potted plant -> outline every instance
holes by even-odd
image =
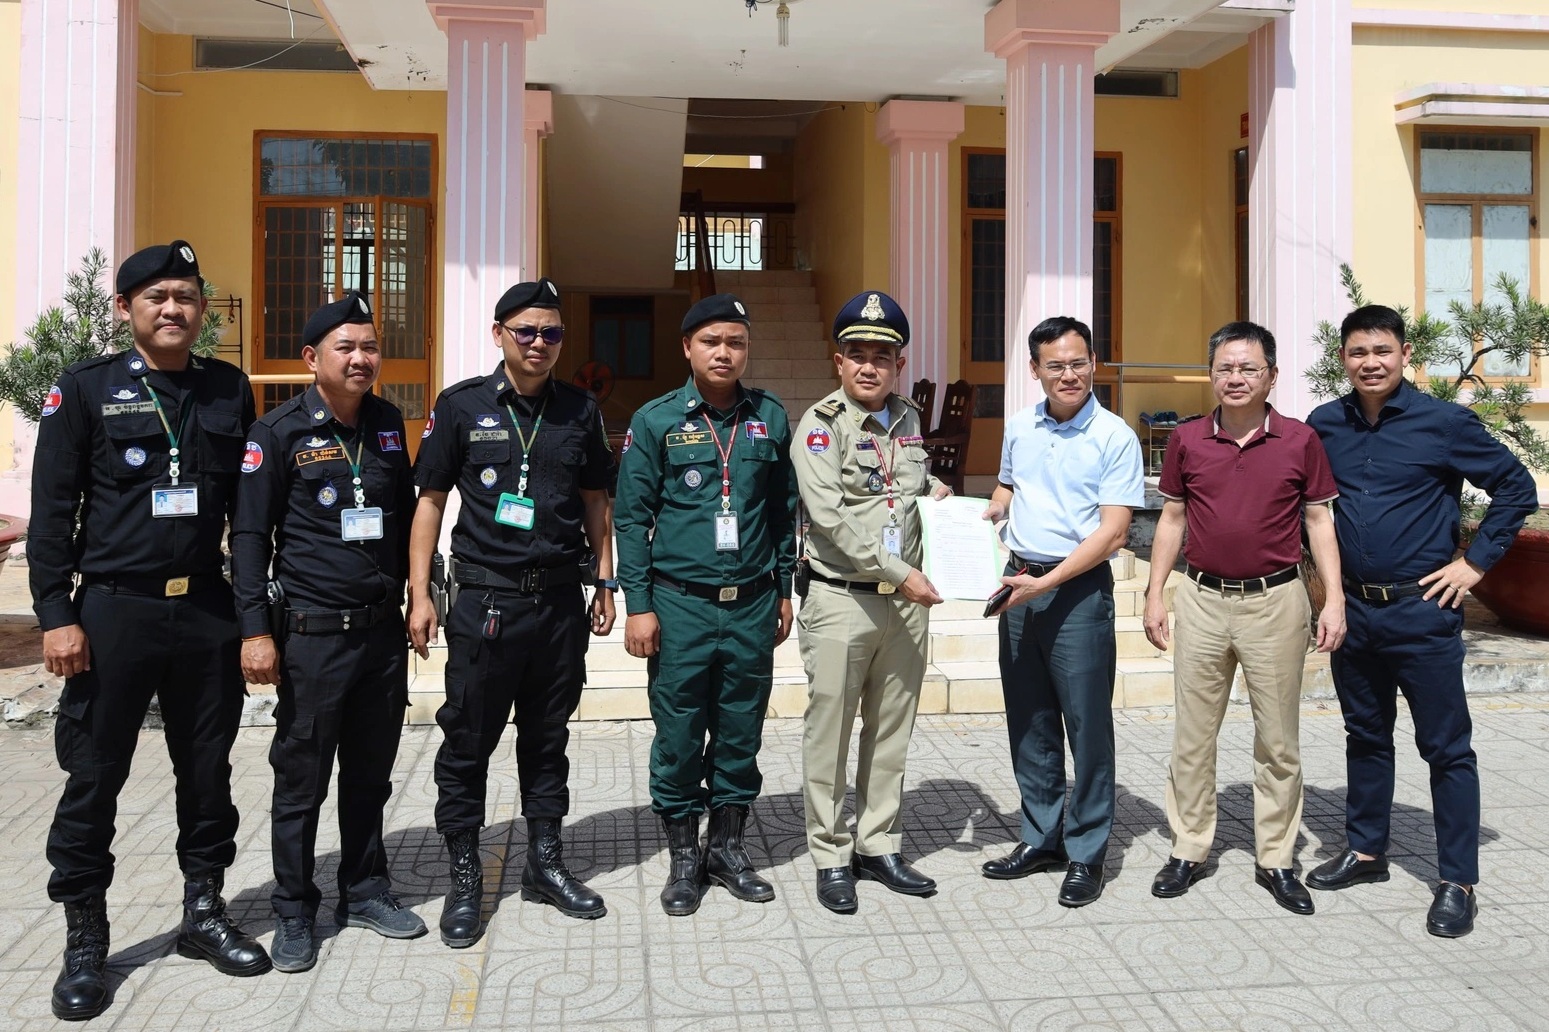
[[[1549,473],[1549,442],[1527,421],[1526,410],[1533,402],[1532,386],[1518,371],[1549,355],[1549,306],[1524,293],[1516,281],[1502,274],[1492,286],[1495,299],[1466,304],[1451,302],[1448,321],[1426,313],[1411,319],[1406,307],[1394,306],[1405,319],[1415,385],[1440,399],[1469,405],[1495,437],[1507,445],[1535,473]],[[1512,547],[1471,591],[1507,625],[1549,636],[1549,517],[1543,509],[1531,516]],[[1323,321],[1315,338],[1321,347],[1321,356],[1305,374],[1315,395],[1328,399],[1348,392],[1337,327]],[[1483,499],[1466,490],[1463,500],[1463,532],[1466,538],[1484,511]],[[1348,264],[1341,267],[1341,279],[1352,308],[1369,303]]]
[[[109,265],[105,252],[93,247],[82,260],[79,271],[69,274],[61,305],[44,310],[26,331],[26,343],[8,345],[0,359],[0,400],[10,405],[30,423],[37,424],[49,392],[69,365],[112,351],[126,350],[133,344],[128,326],[115,318],[113,296],[102,282]],[[224,320],[219,313],[208,311],[193,350],[201,357],[215,354]],[[25,531],[26,519],[0,514],[0,565],[9,554],[9,548]],[[214,296],[214,288],[207,281],[203,289],[206,297]]]

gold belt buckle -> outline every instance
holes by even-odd
[[[739,587],[735,586],[724,586],[719,589],[718,601],[723,602],[729,602],[737,600],[739,593]]]
[[[165,587],[165,596],[169,597],[186,595],[189,590],[189,577],[175,577],[167,580]]]
[[[894,594],[897,590],[897,586],[890,582],[884,581],[877,582],[877,593],[880,595],[889,595]]]

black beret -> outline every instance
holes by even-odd
[[[147,247],[126,258],[118,268],[115,281],[115,290],[118,295],[127,295],[139,286],[151,281],[166,278],[198,278],[203,283],[195,253],[185,240],[175,240],[170,244]]]
[[[902,347],[909,343],[910,333],[908,320],[899,304],[888,295],[879,291],[864,291],[853,298],[841,309],[833,324],[834,340],[838,343],[853,341],[870,341],[892,344]]]
[[[744,303],[732,293],[721,293],[704,298],[692,306],[686,314],[681,325],[681,331],[684,336],[690,335],[701,326],[711,322],[736,322],[750,327],[750,321]]]
[[[372,317],[369,303],[359,292],[351,290],[338,300],[320,307],[307,320],[302,331],[302,346],[314,346],[333,329],[344,324],[372,324]]]
[[[504,318],[513,312],[529,308],[538,308],[558,310],[560,306],[559,290],[553,281],[545,277],[541,277],[535,282],[522,282],[510,287],[500,298],[495,307],[494,322],[502,322]]]

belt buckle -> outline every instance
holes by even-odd
[[[890,582],[886,581],[879,581],[877,584],[877,593],[880,595],[889,595],[894,594],[897,590],[897,586]]]
[[[718,597],[718,602],[732,602],[738,599],[740,588],[737,586],[723,586],[719,588]]]
[[[165,586],[165,597],[182,596],[188,594],[189,588],[189,577],[174,577],[167,580]]]
[[[1381,600],[1385,602],[1390,601],[1389,586],[1385,584],[1381,586]]]

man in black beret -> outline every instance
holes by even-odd
[[[270,952],[275,968],[288,973],[312,968],[317,957],[313,925],[322,896],[313,879],[317,827],[336,753],[339,761],[339,902],[334,915],[339,927],[366,927],[392,939],[422,936],[427,928],[391,891],[383,838],[383,819],[407,701],[407,651],[403,613],[409,533],[416,499],[399,408],[372,393],[382,362],[368,300],[353,291],[316,311],[303,327],[301,356],[315,376],[313,386],[261,417],[250,430],[231,541],[244,674],[249,683],[277,685],[278,703],[270,761],[275,773],[271,821],[276,929]]]
[[[66,1021],[99,1015],[108,1003],[103,970],[110,943],[105,897],[115,871],[111,846],[117,805],[150,700],[157,697],[176,783],[177,855],[185,880],[185,916],[175,945],[179,954],[207,960],[227,975],[258,975],[271,967],[264,949],[227,918],[222,894],[224,871],[234,860],[238,814],[231,800],[229,754],[241,719],[244,691],[238,659],[239,641],[230,585],[223,575],[222,543],[243,461],[245,433],[254,416],[254,395],[245,374],[225,362],[191,355],[206,312],[197,258],[185,240],[137,251],[117,270],[115,311],[131,328],[133,348],[73,364],[51,390],[42,410],[33,474],[28,570],[47,671],[66,678],[55,726],[57,755],[68,777],[48,836],[49,898],[64,904],[68,929],[64,964],[53,989],[52,1012]]]
[[[796,494],[791,464],[789,420],[778,397],[740,382],[749,358],[750,322],[745,305],[732,294],[718,294],[694,304],[682,322],[683,348],[691,373],[684,386],[640,408],[634,416],[623,448],[616,518],[622,583],[627,608],[626,647],[631,655],[648,659],[649,699],[656,732],[650,759],[651,806],[663,821],[669,841],[669,871],[660,902],[669,916],[691,915],[698,907],[706,876],[743,901],[766,902],[775,898],[772,886],[756,873],[743,842],[745,820],[763,785],[756,758],[772,686],[773,651],[791,632]],[[700,852],[699,815],[709,809],[708,848]]]
[[[447,616],[446,700],[436,719],[446,735],[435,762],[437,831],[447,840],[453,885],[439,919],[442,941],[456,949],[473,945],[484,932],[478,834],[484,823],[489,760],[514,710],[521,807],[529,833],[521,896],[581,919],[604,916],[604,900],[572,875],[563,860],[560,827],[569,805],[566,721],[578,705],[584,681],[587,634],[606,635],[614,623],[610,497],[614,467],[597,402],[590,394],[552,376],[564,339],[558,287],[544,278],[512,287],[496,303],[491,333],[503,359],[490,374],[456,383],[442,391],[423,434],[415,472],[420,491],[410,544],[410,638],[422,657],[438,633],[438,619],[429,595],[432,561],[451,489],[457,487],[461,505],[451,539],[447,581],[458,591]],[[588,561],[595,553],[598,579],[588,605],[582,594],[594,578]]]

